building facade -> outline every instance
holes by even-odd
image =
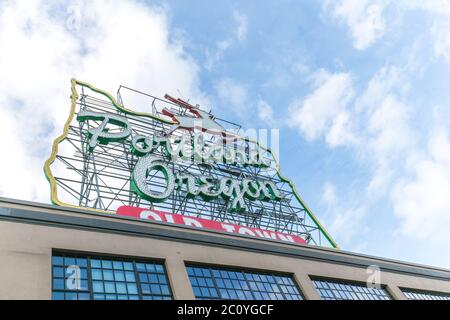
[[[0,198],[0,299],[246,299],[322,299],[326,300],[343,299],[369,300],[406,299],[429,299],[450,300],[450,270],[431,267],[351,253],[335,249],[232,234],[222,231],[206,230],[150,220],[137,220],[130,217]]]
[[[280,165],[273,151],[266,144],[243,133],[240,126],[219,118],[187,101],[167,95],[162,99],[125,87],[119,88],[117,98],[87,83],[72,78],[70,111],[61,135],[55,139],[50,156],[44,165],[44,172],[50,184],[51,205],[0,198],[0,299],[106,300],[175,299],[240,299],[260,300],[345,299],[364,300],[413,299],[450,299],[450,271],[361,255],[341,251],[334,240],[303,201],[292,182],[281,173]],[[152,112],[132,111],[129,106],[134,105]]]

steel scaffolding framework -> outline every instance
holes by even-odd
[[[131,174],[139,158],[130,152],[131,142],[130,136],[125,141],[97,145],[91,152],[88,147],[89,141],[88,130],[99,126],[101,122],[93,120],[78,122],[74,118],[68,128],[67,135],[62,142],[63,146],[52,165],[53,172],[58,172],[54,176],[58,190],[59,198],[76,206],[96,209],[101,211],[114,212],[120,205],[133,206],[219,221],[301,236],[309,244],[327,246],[332,245],[321,228],[311,217],[304,206],[298,200],[289,183],[280,178],[275,161],[269,153],[273,164],[268,168],[249,166],[237,167],[231,164],[221,163],[206,164],[193,161],[181,161],[173,162],[166,158],[160,150],[155,151],[153,155],[165,163],[175,172],[188,173],[194,176],[206,175],[219,179],[226,176],[235,179],[269,180],[276,184],[282,195],[281,201],[272,200],[268,201],[246,199],[247,210],[240,212],[231,212],[227,210],[229,201],[220,197],[207,200],[197,197],[189,197],[184,189],[177,189],[163,202],[151,203],[130,190]],[[79,84],[81,91],[76,102],[76,113],[82,110],[116,114],[126,118],[132,127],[132,135],[142,135],[163,134],[169,130],[170,125],[156,119],[129,114],[115,107],[111,101],[101,94]],[[163,118],[162,109],[166,108],[178,115],[186,115],[186,109],[168,101],[121,85],[117,93],[117,102],[122,106],[126,105],[123,96],[124,90],[145,98],[154,116]],[[153,189],[164,188],[165,184],[164,177],[156,173],[148,177],[147,182]],[[232,128],[234,132],[239,133],[240,126],[215,117],[215,121]],[[234,142],[234,147],[255,147],[250,141],[240,140]],[[184,134],[193,135],[187,130],[178,130],[171,134],[174,139]],[[214,144],[217,137],[213,135],[205,135],[210,144]],[[121,129],[110,127],[110,132]]]

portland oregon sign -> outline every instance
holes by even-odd
[[[113,214],[130,218],[148,220],[247,236],[293,243],[336,247],[335,242],[317,220],[298,194],[293,184],[281,174],[279,164],[271,150],[257,140],[248,138],[240,134],[240,125],[217,118],[199,106],[169,95],[159,98],[124,86],[120,87],[116,97],[87,83],[72,79],[70,112],[62,134],[54,141],[51,155],[45,164],[44,170],[51,187],[51,199],[54,204],[69,207],[81,208],[97,212]],[[144,107],[149,112],[136,112],[133,103]]]

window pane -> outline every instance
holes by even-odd
[[[361,284],[349,283],[344,283],[343,281],[335,280],[337,281],[331,280],[328,281],[324,280],[312,280],[318,292],[322,299],[327,300],[391,300],[391,298],[387,291],[383,287],[377,288],[369,288],[365,285]],[[325,290],[321,288],[328,288]]]
[[[196,299],[234,299],[245,300],[262,299],[267,300],[271,299],[278,300],[296,299],[300,300],[303,299],[298,288],[291,277],[282,276],[275,274],[260,273],[224,270],[219,268],[209,268],[193,266],[188,266],[187,270]],[[289,293],[296,293],[295,298]]]
[[[56,290],[63,290],[64,288],[64,280],[62,279],[53,279],[53,289]]]
[[[402,291],[408,300],[450,300],[450,293],[445,293],[426,291],[407,289],[402,289]]]
[[[52,300],[64,300],[64,292],[53,292],[52,295]]]
[[[104,289],[103,282],[94,281],[93,284],[93,290],[94,292],[98,292],[103,293],[104,291]]]
[[[145,262],[132,260],[83,256],[65,254],[60,255],[54,255],[52,258],[52,299],[57,300],[87,300],[91,299],[98,300],[126,300],[151,299],[168,300],[172,299],[171,289],[167,282],[167,277],[164,264],[160,262]],[[137,279],[135,274],[139,274]]]
[[[101,268],[101,261],[99,260],[91,260],[91,267],[94,268]]]
[[[103,280],[103,277],[101,269],[92,269],[92,278],[95,280]]]
[[[64,265],[63,261],[63,257],[57,256],[53,256],[52,259],[52,265],[56,266],[60,266]]]
[[[53,277],[63,278],[64,276],[64,268],[60,267],[53,267]]]
[[[110,281],[114,280],[113,271],[111,270],[103,270],[103,278],[104,280],[108,280]]]

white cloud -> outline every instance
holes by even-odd
[[[450,13],[448,18],[442,22],[435,22],[431,30],[431,34],[433,35],[434,39],[434,52],[437,57],[442,57],[446,62],[446,63],[450,65],[450,23],[448,19],[450,18]]]
[[[361,227],[362,223],[361,222],[366,213],[367,208],[364,206],[358,206],[353,200],[355,199],[347,199],[342,202],[342,195],[339,195],[336,190],[336,186],[328,180],[323,187],[321,202],[325,207],[323,214],[327,227],[332,234],[339,235],[339,241],[341,245],[351,246],[355,245],[352,240],[355,236],[366,232],[367,228]]]
[[[423,10],[431,16],[433,22],[431,28],[429,28],[429,38],[431,39],[435,55],[438,58],[442,58],[449,66],[450,64],[450,2],[446,0],[433,0],[419,1],[419,0],[408,2],[405,0],[404,6],[410,10],[415,9]]]
[[[228,105],[229,109],[238,115],[242,117],[249,107],[248,102],[248,93],[246,88],[241,84],[230,78],[221,78],[217,83],[215,87],[218,96],[222,101],[222,103]]]
[[[339,196],[331,182],[326,184],[322,196],[322,202],[326,204],[326,219],[331,230],[341,235],[339,241],[350,244],[353,237],[360,236],[368,230],[360,227],[369,209],[382,197],[391,193],[394,179],[402,172],[408,161],[413,159],[416,148],[416,137],[410,122],[411,107],[404,100],[404,96],[408,91],[408,77],[404,70],[390,66],[386,66],[377,71],[362,91],[358,95],[352,83],[352,76],[348,73],[331,73],[321,70],[315,73],[312,82],[314,86],[311,93],[302,99],[297,99],[291,102],[289,119],[291,126],[297,129],[306,139],[313,140],[324,139],[329,147],[345,146],[369,172],[366,189],[359,184],[357,189],[350,188],[349,195]]]
[[[352,122],[350,112],[342,111],[336,115],[333,120],[333,123],[326,137],[326,142],[332,147],[351,143],[355,143],[356,139],[353,133],[350,128]]]
[[[437,15],[450,15],[450,2],[447,0],[399,0],[401,1],[396,1],[399,5],[405,8],[405,10],[424,10],[432,14]]]
[[[372,77],[369,81],[365,89],[358,97],[356,103],[356,108],[358,112],[363,113],[361,112],[371,113],[380,105],[385,97],[393,92],[404,92],[406,81],[400,68],[393,66],[384,66],[379,69]]]
[[[217,97],[220,102],[220,105],[225,107],[241,119],[250,119],[249,126],[245,126],[247,129],[255,127],[255,121],[259,120],[272,128],[278,126],[279,118],[275,117],[274,110],[268,102],[260,98],[256,101],[249,97],[249,90],[246,85],[230,78],[220,78],[215,84],[215,89]]]
[[[421,11],[432,17],[433,24],[430,29],[425,23],[424,31],[428,33],[434,48],[435,55],[442,58],[450,65],[450,26],[449,22],[450,14],[450,2],[446,0],[377,0],[373,1],[365,0],[326,0],[323,7],[324,11],[330,14],[332,18],[346,25],[350,31],[353,41],[353,46],[359,50],[364,50],[370,47],[378,40],[389,32],[387,31],[396,29],[396,24],[407,12],[414,11]]]
[[[371,1],[365,0],[341,0],[337,1],[333,0],[331,1],[326,1],[324,6],[325,10],[332,12],[332,16],[340,21],[345,23],[350,30],[353,40],[354,47],[359,50],[363,50],[369,47],[379,38],[383,35],[386,30],[386,23],[383,14],[388,2],[384,0]]]
[[[51,1],[16,1],[2,3],[0,14],[0,125],[1,134],[0,147],[4,151],[0,165],[0,188],[5,196],[32,200],[47,201],[49,188],[42,172],[43,161],[49,156],[52,139],[60,134],[70,106],[70,78],[75,77],[92,83],[113,93],[121,83],[159,96],[167,92],[175,94],[179,91],[197,101],[207,100],[198,88],[198,66],[185,54],[181,41],[171,40],[169,26],[165,12],[162,8],[149,7],[140,2],[128,1],[74,1],[67,3]],[[148,106],[129,106],[135,108],[148,110]]]
[[[385,198],[388,209],[391,205],[400,224],[392,226],[392,236],[398,229],[405,236],[418,241],[428,241],[434,250],[445,250],[449,246],[450,220],[450,120],[447,106],[434,107],[432,114],[434,120],[426,126],[433,132],[427,146],[421,146],[422,139],[427,133],[416,129],[415,124],[420,119],[414,118],[419,110],[409,99],[411,91],[411,76],[415,74],[415,68],[387,66],[379,69],[372,77],[363,91],[357,94],[341,74],[331,74],[321,71],[313,80],[315,86],[310,94],[304,98],[293,102],[291,110],[298,111],[294,116],[295,126],[305,138],[315,140],[324,138],[330,148],[344,143],[333,142],[330,137],[339,135],[332,132],[338,128],[339,118],[345,116],[346,129],[350,128],[350,136],[358,137],[345,143],[367,169],[369,173],[365,190],[359,183],[357,189],[350,187],[347,194],[342,195],[336,192],[336,188],[331,182],[327,182],[324,187],[321,201],[324,206],[324,220],[331,231],[335,234],[339,234],[339,243],[352,246],[353,240],[364,235],[369,229],[363,228],[365,216]],[[356,96],[352,99],[341,99],[345,94],[343,90],[347,91],[347,96]],[[331,104],[335,108],[325,108]]]
[[[399,155],[413,148],[415,139],[413,131],[410,126],[410,106],[403,103],[403,97],[409,88],[406,74],[403,70],[390,66],[379,69],[370,80],[367,86],[360,94],[356,96],[350,73],[330,73],[324,70],[317,71],[312,77],[313,91],[305,97],[296,99],[290,104],[288,121],[291,127],[296,128],[307,140],[325,139],[329,147],[335,147],[345,145],[354,149],[364,161],[370,161],[380,173],[382,171],[389,172],[389,166],[397,160]]]
[[[404,101],[409,89],[409,77],[407,71],[393,66],[386,66],[377,71],[370,80],[366,88],[355,100],[355,112],[352,116],[352,120],[357,124],[353,125],[359,128],[358,134],[361,142],[356,146],[356,150],[360,157],[372,170],[372,176],[367,187],[368,194],[375,199],[389,192],[389,186],[392,181],[395,172],[399,173],[398,166],[407,159],[406,154],[410,156],[415,151],[417,140],[416,134],[412,127],[410,114],[414,111],[412,106]]]
[[[330,182],[328,181],[324,184],[322,196],[320,201],[328,206],[333,206],[337,204],[338,198],[336,194],[335,186]]]
[[[274,119],[274,116],[272,107],[265,101],[261,99],[259,101],[258,99],[257,107],[259,119],[268,123],[273,123]]]
[[[323,71],[313,79],[314,87],[308,95],[292,102],[290,111],[296,111],[294,127],[308,140],[324,139],[329,147],[345,145],[353,158],[361,164],[362,174],[353,181],[358,187],[350,186],[338,194],[333,185],[324,187],[322,201],[326,206],[325,217],[331,230],[340,235],[340,243],[362,235],[365,230],[358,230],[358,226],[365,225],[369,218],[364,216],[370,212],[374,213],[381,207],[388,211],[392,207],[399,223],[385,230],[395,237],[399,229],[403,236],[424,243],[429,242],[430,246],[424,245],[431,252],[441,252],[449,247],[450,217],[450,128],[449,105],[443,105],[430,111],[427,96],[423,96],[422,87],[416,85],[426,81],[440,81],[436,79],[423,79],[436,59],[432,56],[422,57],[430,46],[435,56],[450,65],[450,2],[437,0],[423,1],[416,0],[374,1],[327,1],[325,8],[336,19],[346,24],[351,32],[354,46],[358,49],[368,48],[377,41],[391,32],[397,32],[397,26],[404,28],[402,24],[397,24],[407,11],[415,11],[414,17],[419,14],[423,16],[423,34],[414,35],[414,42],[395,49],[400,52],[386,57],[386,65],[375,72],[365,88],[358,85],[338,86],[354,96],[345,103],[339,98],[346,95],[338,90],[324,90],[330,79],[345,72],[331,74]],[[329,108],[324,101],[334,101]],[[345,199],[345,205],[338,199]],[[344,127],[344,134],[339,132]],[[384,217],[390,213],[383,212]],[[429,121],[433,113],[434,119]]]
[[[319,70],[314,77],[314,91],[304,99],[297,99],[292,102],[289,107],[289,119],[287,120],[290,127],[294,127],[309,140],[314,140],[324,135],[327,142],[333,146],[350,143],[354,138],[349,128],[349,121],[348,106],[354,96],[351,77],[349,73],[342,73],[332,74],[324,70]]]
[[[208,47],[205,51],[206,59],[204,66],[209,71],[213,70],[216,65],[222,60],[227,50],[233,47],[236,43],[241,44],[245,42],[247,38],[248,30],[248,19],[246,15],[238,11],[234,11],[232,16],[234,25],[234,28],[231,35],[224,39],[217,41],[215,48],[209,49]]]
[[[430,240],[433,244],[437,244],[447,248],[450,231],[450,147],[449,133],[444,130],[440,130],[431,137],[428,144],[427,154],[423,160],[417,162],[414,169],[413,177],[404,179],[397,184],[392,195],[395,213],[398,216],[402,223],[401,229],[404,234],[422,240]]]
[[[234,11],[233,14],[233,18],[235,22],[236,26],[235,31],[235,36],[237,40],[241,43],[245,41],[247,37],[248,29],[248,20],[247,16],[243,14],[238,11]]]
[[[409,148],[412,133],[409,127],[409,123],[407,117],[407,107],[399,101],[395,95],[386,95],[383,99],[380,105],[371,114],[367,126],[367,130],[370,136],[371,147],[375,152],[377,156],[389,156]]]

